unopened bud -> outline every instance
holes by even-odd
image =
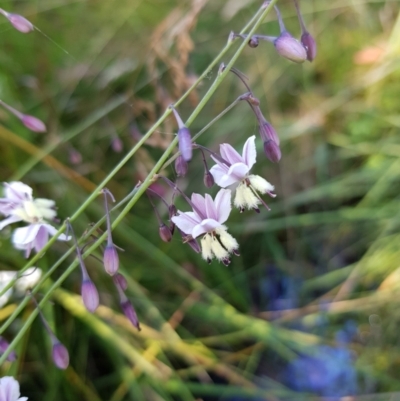
[[[164,223],[159,226],[159,234],[161,239],[165,242],[170,242],[172,238],[172,234],[170,229],[169,229]]]
[[[168,209],[169,211],[169,218],[173,217],[173,216],[177,215],[177,209],[175,205],[174,204],[170,204]]]
[[[21,119],[21,121],[26,127],[32,131],[37,132],[46,132],[46,130],[47,130],[45,125],[42,121],[35,117],[28,115],[23,115]]]
[[[97,289],[94,284],[90,279],[87,279],[82,282],[81,291],[82,299],[85,306],[88,311],[92,313],[96,310],[99,305],[99,295]]]
[[[34,27],[32,23],[22,16],[17,14],[5,13],[7,14],[4,14],[14,28],[23,33],[28,33],[34,30]]]
[[[117,271],[119,267],[119,260],[118,253],[114,245],[112,244],[111,244],[106,246],[103,257],[103,261],[106,272],[110,275],[114,275]]]
[[[303,45],[290,34],[286,30],[280,34],[280,35],[274,42],[275,47],[278,53],[282,56],[294,62],[299,63],[303,63],[307,59],[307,55],[306,50]]]
[[[179,155],[175,161],[175,170],[177,174],[178,177],[182,177],[186,175],[188,170],[188,164],[185,160],[182,155]]]
[[[211,188],[214,184],[215,183],[213,175],[209,172],[211,171],[206,171],[204,175],[204,184],[207,188]]]
[[[55,341],[53,345],[52,354],[53,361],[56,366],[60,369],[64,370],[68,367],[69,363],[69,354],[65,346],[61,343],[57,341]]]
[[[2,337],[0,337],[0,355],[4,354],[8,348],[9,347],[9,343]],[[11,351],[8,356],[6,360],[11,362],[16,360],[17,358],[15,351]]]
[[[81,163],[82,161],[82,157],[81,153],[74,148],[71,147],[69,151],[69,157],[70,163],[76,165]]]
[[[270,140],[274,141],[279,147],[280,141],[279,136],[278,136],[276,131],[274,128],[267,120],[263,119],[263,121],[259,126],[259,131],[261,138],[264,143],[269,141]]]
[[[132,304],[127,300],[128,301],[122,302],[121,303],[121,307],[124,314],[132,324],[135,327],[140,331],[141,330],[138,318],[135,310]]]
[[[252,36],[248,42],[249,47],[254,48],[258,47],[259,43],[259,39],[255,36]]]
[[[279,145],[277,145],[274,141],[270,140],[265,142],[264,143],[264,152],[268,159],[273,162],[276,163],[281,159],[281,151]]]
[[[183,158],[186,162],[190,161],[192,157],[192,148],[191,135],[189,130],[187,127],[183,127],[178,130],[178,133],[179,149]]]
[[[118,273],[113,278],[113,280],[116,286],[120,288],[123,292],[124,291],[127,289],[128,285],[126,279],[122,274]]]
[[[307,58],[310,62],[313,61],[316,56],[317,50],[317,46],[315,40],[312,35],[308,32],[304,32],[301,37],[301,42],[306,50]]]

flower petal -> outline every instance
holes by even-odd
[[[199,224],[201,220],[198,217],[196,213],[191,212],[187,212],[183,213],[179,211],[179,215],[177,216],[173,216],[171,219],[174,224],[182,231],[186,234],[191,235],[193,230],[195,226]]]
[[[212,198],[208,193],[207,195],[206,193],[205,198],[206,216],[211,219],[217,220],[218,218],[215,206],[214,207],[214,202]]]
[[[53,236],[58,232],[58,229],[49,224],[42,224],[50,235]],[[64,241],[68,241],[73,237],[69,236],[66,236],[66,235],[62,233],[58,236],[57,240]]]
[[[197,209],[200,214],[200,215],[204,215],[198,217],[202,217],[206,216],[206,213],[205,200],[203,196],[199,194],[195,193],[193,193],[191,197],[191,200],[193,204]],[[194,212],[196,212],[197,214],[197,212],[194,208]]]
[[[47,244],[49,237],[49,233],[44,225],[41,225],[34,240],[34,247],[36,251],[37,252],[38,252]]]
[[[231,164],[243,162],[243,160],[240,154],[229,144],[225,143],[220,145],[220,153],[223,159],[227,161]]]
[[[18,381],[16,381],[13,377],[7,376],[0,379],[0,400],[3,401],[18,401],[18,399],[20,395],[20,389]]]
[[[256,161],[256,150],[255,141],[255,137],[254,135],[250,137],[249,137],[246,142],[243,149],[243,153],[242,156],[245,163],[248,167],[249,171],[255,163]]]
[[[206,233],[207,232],[211,232],[215,230],[216,228],[221,226],[221,224],[217,221],[213,219],[205,219],[193,229],[191,235],[192,233],[193,238],[195,238],[202,234]]]
[[[21,245],[25,245],[34,241],[38,232],[42,225],[40,224],[29,224],[31,225],[19,228],[17,228],[14,232],[12,238],[12,242],[15,244]]]
[[[227,220],[231,211],[231,191],[227,189],[221,189],[216,196],[214,202],[217,213],[219,223],[222,224]]]
[[[5,197],[12,201],[19,202],[26,200],[31,200],[32,198],[32,188],[21,182],[13,182],[9,183],[4,183],[5,189]]]
[[[21,221],[22,220],[19,216],[15,216],[11,215],[11,216],[5,219],[0,222],[0,230],[1,230],[6,226],[15,222]]]
[[[228,168],[224,168],[219,165],[215,165],[210,169],[210,173],[212,174],[216,184],[221,187],[225,187],[230,185],[237,181],[234,181],[236,180],[230,178],[227,174],[229,170]]]
[[[246,176],[249,171],[249,167],[246,164],[242,163],[236,163],[231,166],[229,170],[228,175],[233,178],[238,182],[243,180]]]

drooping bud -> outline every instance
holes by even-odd
[[[9,347],[9,343],[2,337],[0,335],[0,355],[4,354],[8,348]],[[16,352],[14,350],[10,352],[6,360],[12,362],[16,360],[17,358]]]
[[[179,155],[175,161],[175,170],[178,177],[183,177],[187,174],[188,168],[188,164],[185,160],[182,155]]]
[[[69,150],[69,159],[70,163],[76,165],[81,163],[82,161],[82,157],[81,153],[71,146]]]
[[[138,318],[135,310],[133,306],[127,297],[124,291],[127,289],[127,283],[125,277],[118,273],[114,276],[113,280],[119,294],[121,308],[124,314],[132,324],[135,327],[140,331],[141,330]]]
[[[300,24],[302,32],[301,41],[301,42],[305,49],[307,54],[307,60],[312,61],[313,61],[316,56],[317,48],[315,40],[311,34],[308,31],[305,26],[304,20],[300,11],[299,5],[297,0],[294,0],[295,5],[297,14]]]
[[[19,118],[22,123],[29,129],[35,132],[46,132],[46,127],[44,123],[42,121],[35,117],[28,115],[26,115],[17,110],[11,106],[0,100],[0,105],[2,106],[18,118]]]
[[[171,107],[179,127],[177,135],[178,137],[179,150],[183,158],[187,162],[191,161],[192,156],[192,148],[191,135],[189,129],[185,125],[182,120],[175,108],[172,105]]]
[[[99,295],[96,287],[92,281],[88,278],[85,280],[83,280],[81,288],[81,294],[83,302],[87,310],[92,313],[98,308],[99,304]]]
[[[258,40],[257,36],[252,36],[248,42],[249,47],[254,48],[258,47],[259,43],[259,38]]]
[[[23,33],[28,33],[34,30],[34,27],[32,23],[22,16],[17,14],[9,13],[1,9],[0,13],[4,15],[7,18],[14,28]]]
[[[163,223],[159,226],[159,234],[161,239],[165,242],[170,242],[172,238],[172,234],[170,228],[168,227]]]
[[[119,266],[119,258],[118,253],[114,245],[111,243],[112,244],[106,246],[103,257],[103,261],[106,272],[110,275],[114,275],[118,270]]]
[[[112,148],[114,152],[118,153],[122,152],[123,148],[123,143],[121,139],[117,136],[114,136],[112,140],[111,141],[111,148]]]
[[[121,302],[121,308],[124,314],[132,324],[133,326],[137,328],[138,331],[141,331],[141,329],[139,321],[135,310],[132,304],[128,300],[124,302]]]
[[[259,132],[262,140],[264,143],[269,141],[272,140],[279,148],[280,141],[279,136],[278,136],[276,131],[272,125],[264,118],[262,118],[260,122],[259,128]],[[260,114],[262,116],[261,111]]]
[[[112,229],[111,222],[108,205],[108,201],[107,197],[109,196],[114,203],[115,201],[113,194],[106,188],[101,191],[104,195],[104,202],[106,215],[107,229],[107,245],[104,252],[103,257],[103,261],[106,272],[111,275],[114,275],[117,271],[119,267],[119,260],[118,253],[112,239]]]
[[[69,354],[65,346],[55,338],[56,341],[54,341],[52,351],[52,356],[54,364],[60,369],[64,370],[68,367],[69,363]]]
[[[304,32],[301,37],[301,42],[306,50],[307,56],[307,60],[311,62],[315,59],[317,51],[317,46],[315,40],[312,35],[308,32]]]
[[[204,178],[204,184],[207,188],[211,188],[214,184],[215,183],[213,175],[211,174],[209,170],[207,171],[205,171]]]
[[[299,63],[303,63],[307,59],[307,55],[306,50],[303,45],[290,34],[285,30],[274,42],[275,47],[278,53],[282,56],[294,62]]]
[[[275,163],[279,162],[281,158],[281,152],[280,148],[274,141],[270,140],[269,140],[265,142],[264,143],[264,152],[268,159]]]
[[[27,115],[23,115],[22,119],[21,117],[21,122],[29,129],[34,132],[46,132],[46,127],[44,123],[39,119],[33,116]]]

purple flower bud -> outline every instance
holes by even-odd
[[[21,121],[26,127],[32,131],[37,132],[46,132],[46,130],[47,130],[45,125],[42,121],[35,117],[28,115],[23,115],[21,119]]]
[[[119,137],[115,136],[112,140],[111,142],[111,146],[114,152],[118,153],[122,152],[123,148],[123,143],[121,139]]]
[[[164,223],[159,226],[159,234],[161,239],[165,242],[170,242],[172,238],[172,234],[170,229],[169,229]]]
[[[87,310],[92,313],[96,310],[99,305],[99,295],[97,289],[94,284],[90,279],[87,279],[82,282],[81,291],[83,302]]]
[[[188,164],[182,156],[183,155],[179,155],[175,161],[175,170],[177,174],[178,177],[182,177],[186,175],[188,170]]]
[[[189,130],[187,127],[183,127],[178,130],[178,133],[179,149],[183,158],[186,162],[190,161],[192,157],[192,148],[191,135]]]
[[[275,163],[279,162],[281,158],[281,151],[279,147],[274,141],[270,140],[269,140],[265,142],[264,143],[264,152],[268,159]]]
[[[211,171],[206,171],[204,175],[204,184],[207,188],[211,188],[214,184],[215,183],[213,175],[209,172]]]
[[[127,289],[128,285],[126,279],[122,274],[118,273],[113,277],[114,284],[123,291],[124,291]]]
[[[259,43],[259,39],[255,36],[253,36],[253,38],[252,36],[248,42],[249,47],[254,48],[258,47]]]
[[[169,218],[173,217],[173,216],[177,215],[177,209],[175,205],[174,204],[170,204],[172,205],[169,205]]]
[[[312,61],[313,61],[316,56],[317,50],[317,48],[315,40],[312,35],[308,32],[304,32],[301,37],[301,42],[303,45],[306,51],[307,55],[307,60]]]
[[[134,308],[132,304],[131,304],[128,299],[127,301],[121,302],[121,307],[125,316],[127,317],[134,327],[136,327],[139,331],[141,330],[138,318]]]
[[[55,341],[53,345],[52,354],[53,361],[56,366],[60,369],[64,370],[68,367],[69,363],[69,354],[65,346],[61,343],[57,341]]]
[[[28,33],[34,30],[34,27],[32,23],[25,18],[20,15],[16,14],[7,13],[5,14],[4,14],[9,21],[13,26],[14,28],[23,33]]]
[[[263,118],[262,122],[259,126],[259,131],[262,141],[265,142],[271,140],[276,143],[275,144],[279,146],[280,142],[280,140],[277,134],[275,129],[273,127],[268,121]]]
[[[69,160],[71,164],[77,165],[81,163],[82,161],[82,157],[81,153],[76,150],[76,149],[71,147],[69,151]]]
[[[294,38],[291,34],[284,30],[280,35],[274,42],[275,47],[278,53],[282,56],[294,62],[299,63],[303,63],[307,59],[307,55],[306,50],[302,44]]]
[[[114,245],[112,244],[111,244],[106,246],[103,257],[103,261],[106,272],[110,275],[114,275],[117,271],[119,267],[119,260],[118,253]]]
[[[8,348],[9,347],[9,343],[2,337],[0,337],[0,355],[4,354]],[[17,358],[15,351],[11,351],[6,360],[11,362],[16,360]]]

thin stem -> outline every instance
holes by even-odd
[[[293,0],[295,5],[297,14],[301,28],[303,34],[308,32],[305,26],[304,20],[300,11],[299,5],[297,0]]]
[[[274,7],[277,14],[279,24],[281,33],[285,31],[286,31],[286,30],[280,11],[276,5]]]
[[[108,201],[107,197],[109,196],[114,203],[115,199],[111,193],[107,188],[104,188],[102,192],[103,192],[104,196],[104,202],[106,214],[107,230],[107,245],[109,246],[113,245],[111,224],[110,214],[109,212]]]

